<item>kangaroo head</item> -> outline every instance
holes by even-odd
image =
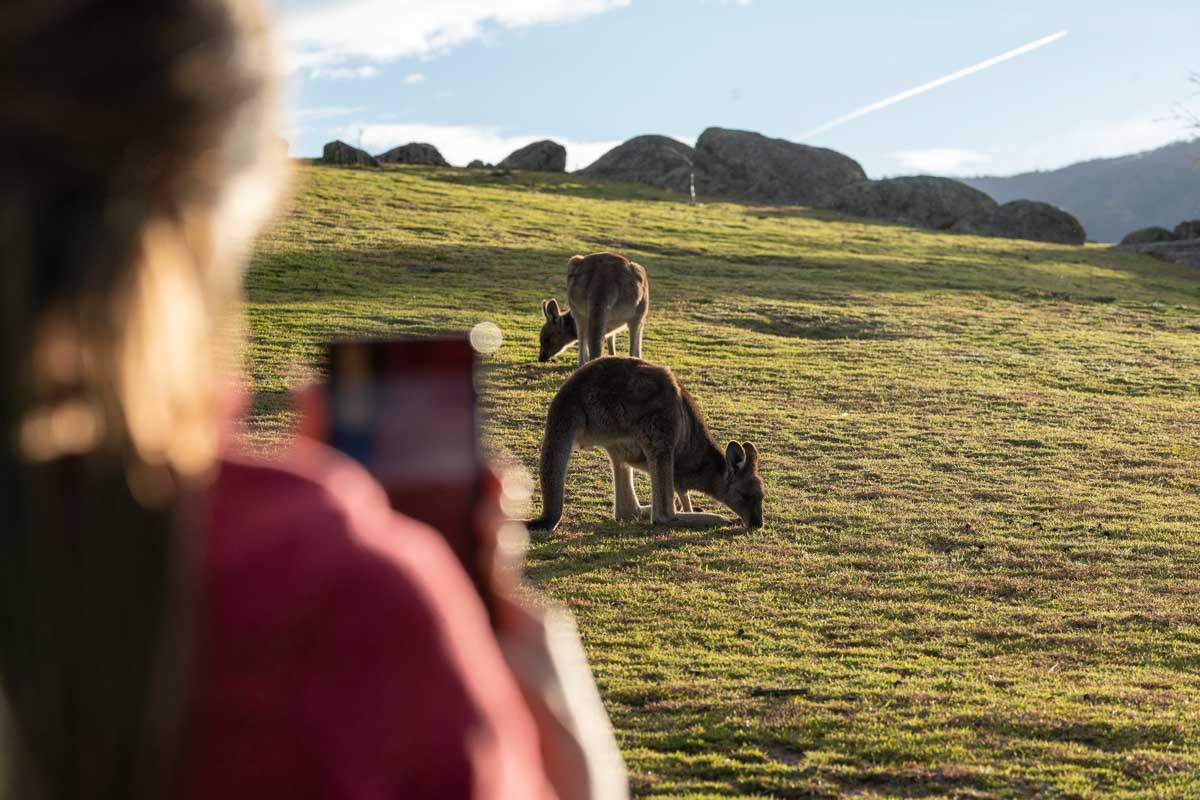
[[[758,451],[751,442],[729,442],[726,451],[726,468],[721,483],[722,492],[719,499],[739,516],[747,528],[755,529],[763,526],[763,515],[762,508],[764,493],[762,480],[758,472]]]
[[[540,332],[540,343],[539,362],[546,362],[553,358],[577,340],[575,324],[570,312],[562,313],[555,298],[543,301],[544,323]]]

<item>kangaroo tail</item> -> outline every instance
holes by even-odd
[[[564,503],[564,487],[568,464],[576,439],[585,424],[582,414],[572,409],[564,408],[557,403],[552,403],[548,417],[541,453],[539,469],[540,484],[543,497],[543,511],[541,516],[525,524],[530,531],[553,531],[561,520]]]
[[[600,357],[603,353],[604,342],[607,332],[608,316],[612,298],[608,297],[609,292],[601,292],[589,300],[587,331],[579,331],[580,335],[586,336],[589,360]]]

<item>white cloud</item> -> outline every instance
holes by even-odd
[[[541,134],[513,135],[502,134],[497,127],[476,125],[446,125],[411,123],[397,124],[354,124],[343,126],[334,132],[336,136],[352,142],[361,141],[363,147],[374,154],[413,141],[433,143],[450,163],[462,166],[475,159],[495,164],[518,148],[540,139],[551,139],[567,147],[568,171],[586,166],[620,142],[616,141],[575,141],[559,136]]]
[[[293,1],[283,5],[283,34],[287,47],[286,60],[291,69],[338,65],[353,60],[384,62],[403,57],[431,55],[479,37],[490,27],[514,28],[571,21],[629,6],[632,0],[435,0],[344,0],[318,5]]]
[[[972,165],[978,165],[991,160],[988,155],[974,150],[955,148],[930,148],[900,151],[889,154],[889,157],[897,161],[907,170],[941,175],[952,174],[962,175],[977,172]]]
[[[367,106],[324,106],[289,110],[287,119],[282,135],[288,143],[289,153],[293,155],[299,155],[297,148],[297,142],[310,128],[310,124],[327,120],[335,119],[361,113],[368,110]]]
[[[329,119],[356,114],[368,110],[368,106],[321,106],[323,107],[304,108],[291,111],[289,115],[289,121],[293,124]]]
[[[357,67],[316,67],[309,71],[309,77],[313,79],[333,79],[337,80],[352,79],[367,79],[375,77],[379,74],[379,70],[370,64]]]
[[[411,73],[405,76],[404,83],[412,85],[421,83],[425,81],[426,77],[423,73],[415,72],[416,73]]]

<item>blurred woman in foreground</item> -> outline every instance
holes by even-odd
[[[580,797],[624,794],[624,776],[608,735],[581,732],[582,717],[602,718],[591,682],[564,695],[539,617],[507,601],[495,634],[460,566],[437,535],[390,512],[380,487],[354,465],[316,443],[298,444],[284,464],[269,465],[223,455],[220,432],[230,412],[222,400],[237,347],[236,305],[246,247],[272,206],[284,159],[276,133],[265,28],[254,4],[221,0],[16,0],[0,9],[0,301],[0,503],[4,516],[0,544],[0,778],[13,798],[296,797]],[[496,521],[480,509],[482,535],[493,533]]]

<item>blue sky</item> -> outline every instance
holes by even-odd
[[[570,168],[582,167],[620,141],[645,132],[672,135],[690,144],[709,125],[738,128],[836,149],[858,159],[872,177],[903,174],[1004,174],[1147,149],[1190,135],[1176,113],[1179,104],[1200,110],[1200,94],[1187,77],[1200,69],[1200,2],[1022,2],[873,2],[809,3],[794,0],[283,0],[276,3],[289,88],[289,144],[294,155],[319,155],[323,143],[337,137],[375,152],[416,139],[433,143],[456,165],[477,157],[492,162],[537,137],[566,143]],[[846,114],[1064,30],[1066,35],[1031,51],[811,136],[805,134]]]

